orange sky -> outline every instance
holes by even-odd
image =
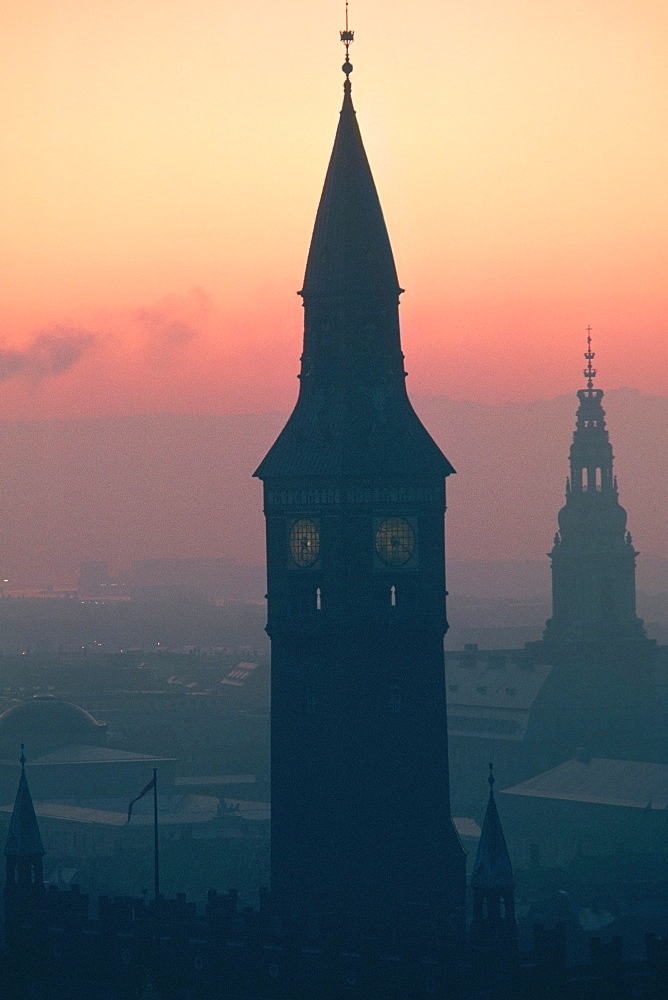
[[[5,55],[0,66],[0,208],[0,417],[81,416],[159,411],[228,412],[288,408],[294,399],[301,332],[300,288],[308,243],[341,101],[343,2],[191,0],[1,0],[0,25]],[[586,324],[593,325],[601,387],[630,385],[656,395],[668,392],[668,339],[665,335],[668,263],[667,6],[658,0],[520,0],[446,6],[441,0],[353,0],[353,96],[382,201],[403,286],[402,329],[411,391],[493,402],[549,397],[578,387]]]

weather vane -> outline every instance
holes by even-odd
[[[349,30],[348,9],[348,0],[346,0],[345,9],[345,30],[340,32],[340,40],[344,43],[346,52],[345,61],[342,67],[342,69],[348,79],[353,67],[349,59],[349,46],[354,40],[354,31]]]
[[[587,350],[584,355],[584,356],[587,361],[587,366],[583,373],[587,381],[587,389],[593,389],[593,380],[596,376],[597,373],[592,364],[595,354],[591,349],[591,334],[592,330],[591,326],[586,327],[587,333]]]

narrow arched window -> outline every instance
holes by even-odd
[[[390,588],[390,607],[396,607],[396,588],[393,584]]]
[[[315,596],[316,600],[316,611],[322,611],[322,600],[321,589],[317,587]]]

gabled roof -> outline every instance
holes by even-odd
[[[502,792],[502,794],[548,799],[594,803],[604,805],[647,810],[668,810],[668,765],[658,763],[597,758],[580,759],[572,759]]]
[[[41,856],[45,854],[31,796],[25,774],[25,769],[22,765],[21,775],[11,818],[4,852],[7,857],[30,857]]]
[[[514,888],[514,878],[510,859],[493,792],[493,778],[490,774],[490,790],[487,808],[478,845],[471,881],[471,888],[497,890]]]
[[[62,764],[130,763],[136,762],[143,763],[150,761],[164,761],[173,759],[158,756],[120,750],[111,748],[81,744],[73,744],[61,748],[30,761],[29,768]]]
[[[84,800],[75,805],[67,801],[36,801],[36,813],[45,821],[54,820],[98,826],[126,828],[131,831],[140,826],[150,826],[154,823],[152,800],[146,799],[137,803],[129,827],[127,820],[127,797],[106,799]],[[176,794],[161,797],[159,801],[159,821],[162,826],[193,826],[214,823],[219,815],[219,799],[213,796],[187,795]],[[8,807],[0,807],[0,813],[7,811]]]
[[[446,670],[449,735],[508,740],[524,740],[530,720],[530,711],[549,675],[552,668],[542,663],[532,663],[519,650],[485,650],[472,646],[464,650],[446,651]]]

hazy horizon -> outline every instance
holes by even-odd
[[[112,571],[137,559],[226,557],[248,565],[264,564],[261,486],[251,474],[284,423],[288,410],[259,414],[159,414],[33,421],[0,421],[0,462],[3,472],[3,503],[0,509],[0,567],[3,577],[24,586],[75,582],[80,562],[97,559],[109,561]],[[501,561],[546,563],[563,497],[577,401],[574,391],[548,400],[499,405],[453,400],[445,396],[413,396],[417,411],[458,472],[448,480],[447,550],[449,562]],[[622,502],[628,512],[628,525],[639,551],[639,582],[643,576],[643,560],[668,558],[668,540],[663,529],[668,497],[665,469],[668,465],[668,399],[620,388],[607,393],[604,399]]]
[[[4,158],[4,293],[0,300],[0,454],[3,504],[0,508],[1,578],[71,579],[82,560],[218,555],[258,564],[265,559],[260,487],[249,478],[295,402],[303,321],[299,290],[342,97],[341,4],[294,3],[287,8],[212,2],[166,9],[155,0],[54,3],[29,0],[2,20],[9,55],[0,72],[10,98],[0,110],[0,127],[10,150]],[[621,6],[605,11],[550,1],[503,11],[491,3],[452,11],[431,0],[410,9],[410,31],[377,0],[353,9],[353,101],[388,227],[402,287],[401,322],[409,392],[426,425],[459,473],[449,481],[448,550],[449,559],[543,559],[551,542],[562,497],[588,323],[592,325],[599,385],[604,388],[621,496],[640,555],[668,556],[665,531],[668,340],[665,335],[668,210],[664,179],[667,9],[653,0],[641,10]]]

